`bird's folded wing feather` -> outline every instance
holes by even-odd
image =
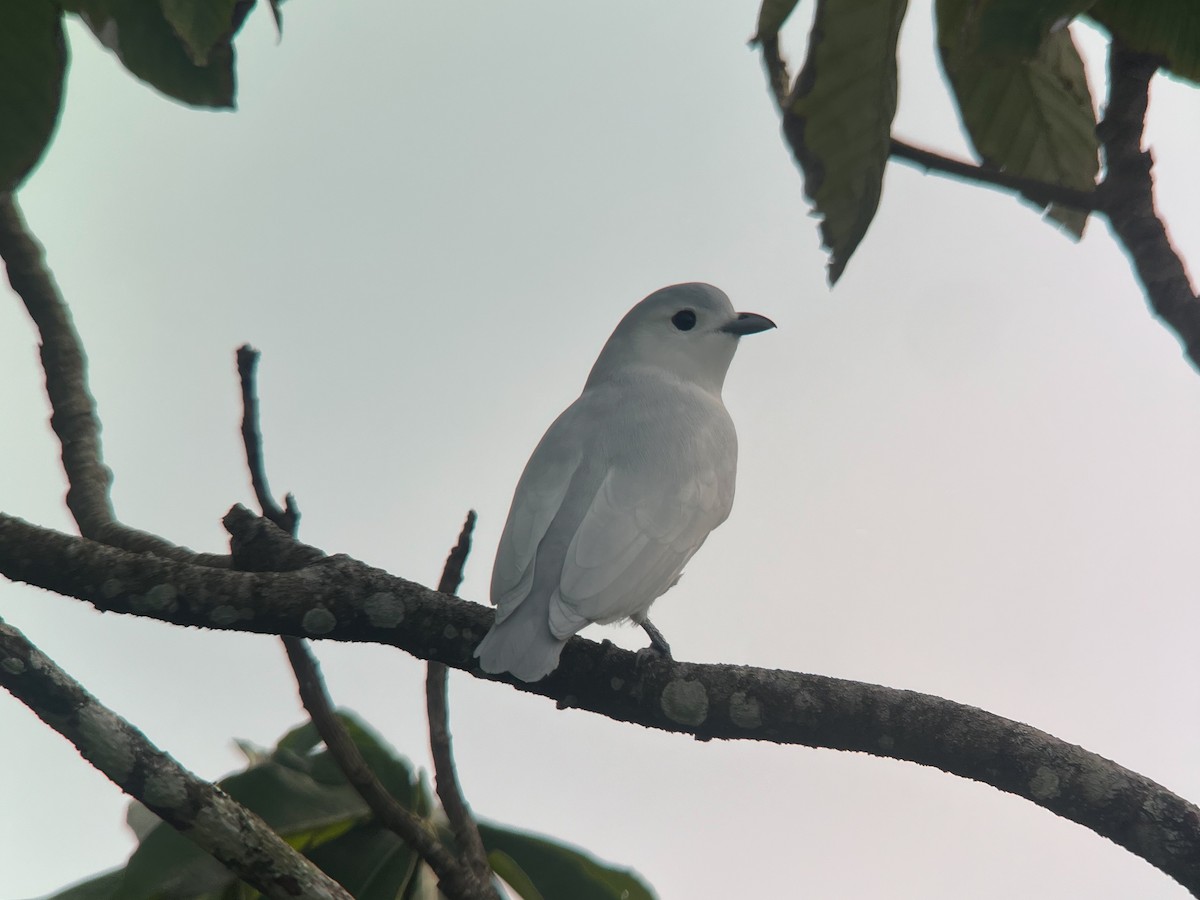
[[[496,622],[503,621],[525,598],[532,588],[538,549],[562,505],[582,460],[582,445],[574,436],[563,415],[547,432],[529,460],[516,489],[508,518],[498,548],[491,582],[491,600],[497,607]]]
[[[559,638],[577,631],[588,622],[609,622],[629,616],[643,614],[652,602],[676,581],[681,571],[711,531],[725,519],[732,501],[732,484],[725,490],[721,479],[713,468],[681,472],[683,466],[671,472],[645,468],[639,475],[618,467],[608,471],[600,484],[567,549],[563,562],[560,586],[550,605],[550,629]]]

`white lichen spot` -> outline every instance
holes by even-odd
[[[739,727],[747,729],[758,729],[762,723],[761,709],[758,701],[741,691],[736,691],[731,695],[729,715],[732,722]]]
[[[392,628],[397,626],[403,619],[405,615],[405,606],[403,600],[388,592],[377,592],[366,599],[364,603],[364,610],[372,626],[380,628]]]
[[[145,780],[144,793],[144,799],[148,806],[155,808],[177,809],[187,804],[187,793],[185,781],[179,774],[168,771],[150,773]]]
[[[104,600],[111,600],[120,595],[124,589],[123,583],[119,579],[111,578],[103,582],[101,586],[101,595]]]
[[[686,726],[698,726],[706,720],[708,713],[708,699],[705,687],[698,681],[683,679],[678,679],[670,682],[663,691],[660,701],[660,706],[667,717],[673,721]]]
[[[170,611],[175,609],[178,592],[172,584],[160,584],[150,589],[143,598],[145,608],[150,611]]]
[[[448,623],[443,630],[444,637],[448,640],[455,640],[458,636],[458,631],[456,627]]]
[[[332,612],[322,606],[318,606],[305,613],[302,620],[302,624],[306,631],[312,634],[325,634],[333,630],[337,623],[336,618]]]
[[[233,625],[240,617],[240,612],[237,608],[227,604],[223,604],[213,609],[210,614],[209,618],[214,625],[223,626]]]
[[[92,703],[79,710],[77,724],[82,746],[87,749],[85,754],[90,761],[113,780],[119,783],[129,778],[135,766],[135,753],[128,739],[116,725],[113,717]]]
[[[1029,784],[1030,794],[1034,799],[1043,800],[1055,797],[1060,793],[1060,779],[1054,771],[1045,766],[1040,766]]]
[[[15,657],[7,657],[0,661],[0,668],[11,674],[18,675],[24,673],[26,669],[26,665],[22,659]]]

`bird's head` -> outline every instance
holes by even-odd
[[[655,368],[719,394],[740,337],[777,327],[770,319],[757,314],[736,312],[726,294],[714,286],[703,283],[684,283],[659,289],[641,301],[624,316],[603,348],[589,376],[588,386],[619,375],[627,368]]]

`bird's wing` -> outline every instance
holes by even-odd
[[[706,466],[689,465],[685,460],[670,468],[638,466],[609,469],[601,481],[565,552],[559,588],[550,603],[550,628],[559,638],[573,633],[590,622],[610,622],[624,617],[643,615],[652,602],[676,581],[684,566],[714,528],[727,518],[733,499],[733,460],[717,460]]]
[[[583,445],[578,431],[571,423],[572,406],[552,424],[531,456],[518,483],[497,552],[493,570],[490,595],[492,603],[497,607],[496,622],[503,621],[528,596],[533,584],[538,549],[560,509],[581,463]]]

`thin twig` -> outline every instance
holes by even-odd
[[[378,780],[334,711],[315,658],[304,639],[282,634],[282,640],[294,673],[303,705],[346,779],[358,792],[381,823],[413,848],[438,877],[441,892],[455,900],[494,899],[489,886],[490,868],[482,881],[469,869],[463,866],[444,848],[430,823],[401,806]],[[286,494],[285,508],[278,507],[270,492],[265,469],[256,385],[256,369],[260,354],[247,344],[236,352],[243,402],[242,435],[253,487],[265,518],[295,539],[300,515],[293,494]],[[241,567],[245,545],[234,544],[234,567]]]
[[[999,188],[1015,192],[1041,207],[1055,203],[1082,210],[1093,211],[1101,207],[1101,194],[1096,191],[1084,191],[1044,182],[955,159],[891,138],[890,155],[899,160],[911,163],[927,171],[934,171],[987,186]]]
[[[102,704],[33,645],[19,630],[0,622],[0,683],[48,724],[74,744],[83,756],[117,785],[228,868],[234,876],[272,898],[323,900],[352,900],[348,892],[284,842],[266,823],[214,786],[194,775],[150,742],[139,730]]]
[[[302,639],[285,637],[284,641],[297,681],[302,701],[327,748],[350,783],[364,800],[381,824],[399,836],[420,855],[438,877],[440,892],[455,900],[495,900],[491,890],[480,885],[441,843],[431,823],[399,805],[379,781],[336,716],[320,675],[317,663]]]
[[[1110,47],[1109,66],[1110,93],[1104,116],[1098,128],[1107,169],[1103,186],[1106,193],[1105,212],[1113,232],[1129,256],[1153,311],[1177,334],[1194,366],[1200,370],[1200,303],[1182,259],[1172,245],[1164,223],[1158,215],[1155,205],[1151,153],[1141,148],[1148,104],[1149,83],[1160,63],[1155,57],[1129,50],[1114,38]]]
[[[236,356],[243,402],[243,416],[241,428],[253,490],[264,516],[293,537],[297,536],[300,513],[293,494],[289,492],[285,497],[285,508],[280,508],[273,498],[268,485],[263,457],[256,380],[256,367],[261,354],[246,343],[237,350]]]
[[[427,712],[431,753],[434,765],[436,790],[456,837],[460,849],[480,882],[490,883],[492,872],[477,824],[461,790],[453,755],[452,738],[449,728],[448,687],[448,668],[443,663],[432,661],[428,663],[426,686]],[[456,544],[448,555],[438,587],[439,592],[454,595],[462,582],[464,565],[471,548],[471,539],[477,515],[472,509],[467,515]]]
[[[112,472],[103,462],[99,417],[88,385],[86,360],[81,341],[68,308],[46,264],[43,249],[29,231],[13,194],[0,193],[0,258],[4,259],[10,284],[24,304],[41,338],[41,358],[48,398],[52,407],[51,425],[60,442],[62,463],[68,482],[66,503],[83,536],[125,549],[217,567],[229,566],[228,558],[210,554],[197,554],[143,531],[125,526],[116,517],[111,499]]]

